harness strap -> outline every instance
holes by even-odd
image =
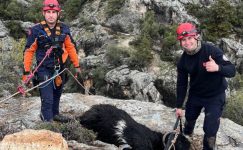
[[[61,34],[60,21],[58,21],[56,25],[56,27],[55,34],[59,36]]]
[[[61,22],[58,20],[55,27],[55,34],[56,35],[52,36],[52,42],[56,43],[55,44],[59,44],[58,36],[61,35]],[[42,21],[39,23],[43,26],[44,30],[48,36],[49,37],[51,37],[51,33],[52,34],[48,25],[47,25],[46,21]],[[57,54],[54,55],[55,59],[54,61],[55,65],[63,64],[62,57],[63,56],[56,56]],[[54,46],[53,48],[55,48],[55,45]]]
[[[51,32],[49,27],[46,22],[47,21],[41,21],[40,23],[43,27],[48,36],[51,36]],[[60,24],[61,26],[60,21],[57,21],[55,28],[55,35],[59,36],[61,34],[61,30],[60,26]]]

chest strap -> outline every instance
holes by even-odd
[[[44,29],[48,36],[51,36],[51,32],[48,25],[47,25],[46,21],[42,21],[40,24],[42,25]],[[55,35],[58,36],[61,34],[60,22],[59,20],[56,24],[55,29]]]

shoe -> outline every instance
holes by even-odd
[[[216,150],[216,137],[212,136],[213,137],[206,137],[204,134],[203,145],[203,150]]]
[[[57,115],[56,114],[53,118],[53,120],[58,122],[65,123],[72,121],[70,120],[72,119],[67,116],[64,116],[60,114]]]
[[[41,114],[39,115],[41,120],[44,122],[48,122],[52,123],[54,121],[52,119],[48,120],[44,119],[44,116]]]

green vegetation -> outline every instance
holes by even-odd
[[[108,2],[108,6],[106,7],[108,7],[106,11],[106,14],[110,17],[115,15],[119,13],[121,8],[122,8],[126,0],[109,0]]]
[[[80,143],[90,144],[91,142],[95,140],[96,136],[93,131],[89,130],[86,129],[82,127],[78,121],[74,120],[67,123],[62,123],[64,124],[54,122],[52,123],[42,123],[38,125],[35,127],[34,128],[38,130],[43,129],[49,130],[54,132],[61,133],[63,137],[67,140],[74,140]]]
[[[84,4],[89,0],[66,0],[63,4],[64,15],[64,19],[68,21],[70,21],[74,19],[75,19],[75,18],[79,13],[83,5]]]
[[[156,22],[155,17],[155,15],[153,11],[148,11],[147,13],[146,11],[145,17],[142,21],[141,19],[141,23],[140,30],[141,28],[141,33],[137,39],[131,43],[130,44],[134,45],[135,49],[135,50],[131,55],[130,67],[135,69],[142,70],[140,69],[146,67],[150,64],[153,57],[152,53],[152,43],[154,39],[158,39],[160,37],[160,33],[164,33],[161,31],[163,31],[160,25]]]
[[[26,12],[26,8],[18,3],[17,0],[11,0],[9,1],[1,0],[0,6],[1,10],[0,8],[1,19],[16,20],[24,20],[24,17],[23,17]]]
[[[150,64],[153,57],[151,51],[152,46],[152,42],[150,38],[146,36],[141,36],[136,40],[135,51],[132,52],[131,55],[129,67],[133,69],[142,70],[142,68],[146,67]]]
[[[204,35],[204,39],[207,40],[214,42],[219,38],[226,37],[235,32],[238,36],[242,36],[243,19],[242,10],[243,6],[243,2],[238,6],[237,7],[231,6],[229,1],[227,0],[218,0],[209,8],[193,4],[188,4],[187,7],[188,12],[192,15],[196,16],[199,20],[201,23],[201,27],[203,30]]]
[[[42,12],[42,4],[43,0],[36,0],[30,3],[30,6],[24,6],[16,0],[11,0],[7,1],[3,0],[0,0],[0,19],[7,20],[18,20],[35,22],[36,23],[43,19]],[[64,10],[65,11],[61,13],[62,18],[61,19],[69,21],[74,19],[78,14],[80,12],[81,8],[85,3],[86,2],[90,0],[59,0],[61,7],[62,5],[62,10]]]
[[[223,114],[223,118],[224,117],[228,118],[237,123],[241,125],[243,125],[243,119],[242,121],[243,115],[243,92],[242,94],[243,88],[243,75],[239,74],[236,74],[236,76],[230,80],[229,84],[229,88],[232,89],[239,89],[235,92],[237,93],[232,94],[229,98],[227,98],[225,109]]]
[[[101,92],[103,95],[106,91],[106,84],[107,84],[105,80],[104,81],[106,73],[109,71],[107,67],[103,66],[100,66],[98,67],[93,70],[94,80],[95,88],[97,92]]]
[[[25,37],[25,31],[22,30],[21,25],[18,21],[9,21],[5,23],[5,26],[9,29],[10,33],[10,34],[13,38],[17,39]]]
[[[26,9],[25,17],[24,21],[30,21],[36,23],[41,21],[42,19],[43,21],[42,10],[41,12],[42,8],[42,2],[44,1],[40,0],[36,0],[32,2],[30,7]]]
[[[176,39],[176,35],[175,31],[177,26],[175,25],[173,26],[163,27],[164,32],[163,35],[164,38],[162,40],[162,53],[161,51],[160,56],[161,60],[166,61],[175,61],[175,59],[172,54],[173,50],[179,49],[179,47],[178,43]]]
[[[129,53],[127,49],[123,47],[119,47],[112,45],[114,46],[109,46],[108,49],[107,54],[106,54],[108,62],[113,65],[115,66],[113,67],[117,67],[123,64],[123,62],[124,58],[128,58],[129,57]]]
[[[1,1],[0,5],[0,9],[1,19],[8,20],[15,20],[30,21],[35,22],[39,21],[42,17],[41,10],[42,4],[42,0],[36,0],[31,3],[31,6],[27,7],[28,6],[24,6],[15,0],[11,0],[7,1],[3,0],[0,0]]]
[[[236,12],[234,13],[235,15],[235,21],[233,25],[234,25],[234,30],[239,37],[243,38],[243,1],[241,1],[240,6],[239,4],[236,8]]]
[[[243,88],[237,92],[236,96],[233,97],[227,101],[225,109],[223,115],[223,117],[229,118],[231,120],[241,125],[243,125],[243,96],[242,90]]]
[[[18,86],[20,85],[22,77],[22,66],[21,66],[23,58],[23,52],[26,40],[25,39],[21,39],[17,41],[11,41],[13,44],[13,46],[11,50],[9,51],[2,51],[2,53],[0,55],[1,60],[0,64],[0,70],[1,74],[0,76],[0,80],[3,81],[5,81],[0,84],[0,93],[7,88],[10,93],[15,93],[17,89]],[[0,43],[0,49],[3,44],[4,43]],[[2,95],[0,95],[0,96],[4,96]]]

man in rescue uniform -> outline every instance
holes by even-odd
[[[59,21],[58,19],[60,15],[61,8],[57,0],[44,0],[43,4],[42,13],[44,17],[44,21],[40,23],[33,26],[30,31],[25,48],[24,53],[24,70],[23,81],[26,81],[27,77],[31,71],[32,61],[35,54],[35,56],[37,65],[42,61],[46,54],[46,51],[52,47],[52,51],[49,56],[45,59],[38,69],[37,71],[37,75],[39,82],[45,81],[57,74],[64,69],[65,62],[68,56],[73,64],[77,73],[81,72],[79,64],[78,56],[76,52],[76,48],[73,40],[71,36],[69,27]],[[43,121],[50,122],[56,120],[67,121],[65,117],[59,114],[59,103],[63,88],[63,76],[62,74],[54,79],[55,83],[51,81],[46,83],[39,88],[41,100],[41,112],[40,116]]]
[[[219,128],[220,122],[220,118],[222,114],[223,108],[225,104],[225,91],[227,87],[227,83],[225,77],[231,78],[235,76],[235,66],[226,58],[221,49],[207,43],[203,43],[200,39],[200,34],[194,24],[188,23],[181,23],[176,30],[177,34],[177,39],[180,43],[181,46],[184,51],[177,65],[177,103],[176,116],[183,116],[182,107],[186,96],[189,80],[189,88],[188,99],[186,103],[185,112],[185,117],[186,121],[185,123],[184,134],[188,135],[192,135],[196,121],[201,111],[203,107],[204,109],[205,115],[203,128],[204,132],[203,146],[203,150],[215,150],[216,135]]]

